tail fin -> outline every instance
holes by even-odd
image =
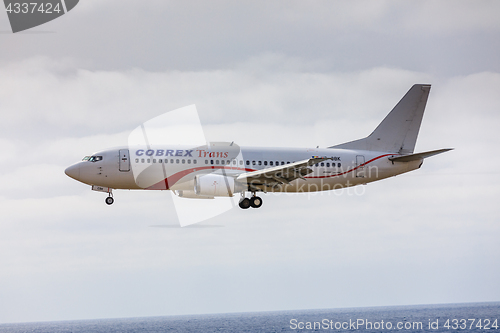
[[[423,116],[431,86],[424,84],[415,84],[369,136],[365,138],[330,147],[328,148],[354,149],[386,152],[404,154],[409,154],[413,153],[415,146],[420,126]]]

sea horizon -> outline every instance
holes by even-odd
[[[440,325],[444,325],[446,319],[450,320],[459,319],[457,315],[470,320],[471,313],[477,315],[477,319],[493,321],[500,319],[500,301],[483,302],[448,303],[370,306],[305,309],[215,313],[123,317],[109,318],[98,318],[0,323],[0,332],[26,332],[35,330],[39,332],[53,332],[57,326],[57,331],[86,332],[135,331],[138,327],[147,332],[167,331],[178,332],[197,330],[204,330],[203,325],[218,326],[212,331],[237,330],[245,328],[249,325],[256,325],[260,328],[248,328],[248,332],[266,331],[266,324],[273,328],[269,330],[273,332],[322,330],[347,330],[346,325],[342,327],[341,323],[351,323],[351,330],[354,321],[358,320],[357,330],[361,330],[359,325],[362,321],[380,326],[380,321],[388,323],[392,320],[402,320],[403,324],[410,318],[421,318],[413,321],[421,323],[422,328],[404,331],[424,332],[426,327],[437,320],[441,320]],[[322,327],[307,329],[307,323],[321,323]],[[428,331],[439,332],[442,327]],[[476,331],[472,325],[468,331]],[[206,331],[211,332],[213,327],[209,327]],[[444,328],[443,332],[451,330]],[[338,323],[337,329],[333,326]],[[370,322],[366,318],[372,318]],[[450,318],[442,317],[448,315]]]

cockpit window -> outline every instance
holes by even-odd
[[[102,156],[86,156],[83,160],[83,161],[96,162],[100,161],[102,160]]]

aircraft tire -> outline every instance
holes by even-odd
[[[109,205],[113,204],[114,200],[112,197],[107,197],[105,200],[106,204]]]
[[[246,198],[242,198],[244,199],[241,199],[239,203],[239,207],[243,209],[248,209],[250,207],[251,203],[250,199]]]
[[[255,196],[250,199],[250,203],[251,207],[256,208],[258,208],[262,206],[263,201],[260,197],[256,196]]]

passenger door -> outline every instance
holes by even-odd
[[[121,149],[123,150],[119,150],[119,171],[126,172],[130,171],[130,165],[129,150],[127,149]]]
[[[365,176],[365,168],[364,163],[365,165],[365,159],[363,155],[357,155],[356,158],[356,168],[357,166],[356,173],[356,177],[360,178],[364,178]]]

